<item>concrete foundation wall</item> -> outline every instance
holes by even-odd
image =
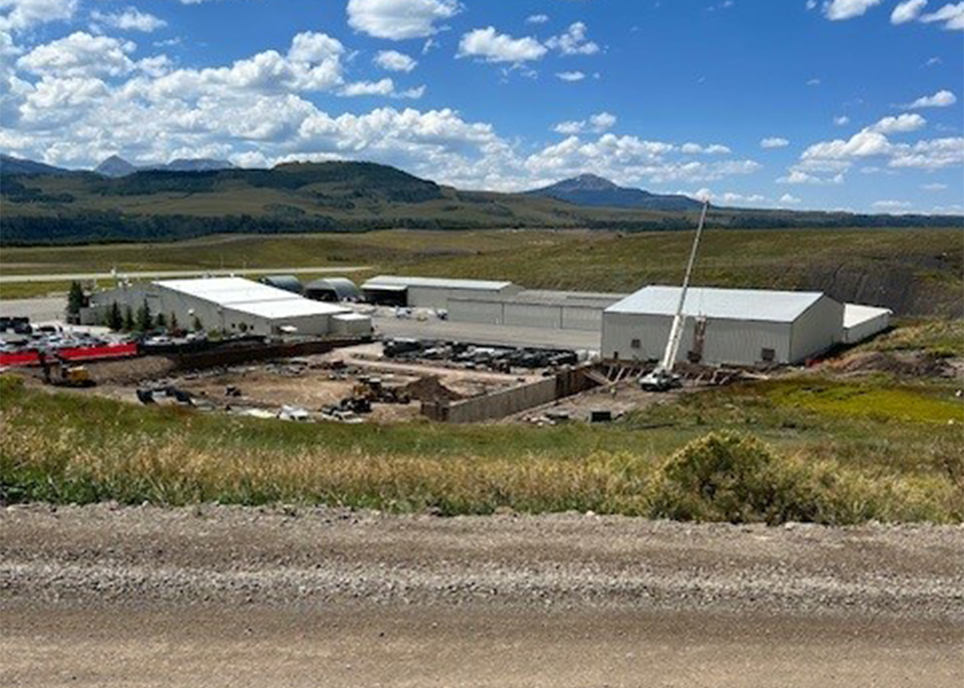
[[[548,378],[537,382],[504,390],[487,395],[441,406],[436,413],[426,412],[429,417],[446,422],[455,423],[470,423],[502,418],[535,406],[549,403],[556,398],[556,382],[554,378]]]
[[[502,418],[573,395],[597,385],[585,375],[583,369],[572,369],[539,381],[515,387],[479,397],[455,402],[422,403],[422,414],[434,420],[453,423],[471,423]]]

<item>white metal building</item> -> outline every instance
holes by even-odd
[[[114,290],[95,294],[92,298],[94,308],[102,314],[114,303],[137,310],[145,301],[153,314],[164,313],[169,320],[173,314],[181,326],[190,328],[197,319],[205,330],[218,329],[228,333],[251,333],[260,335],[291,334],[314,336],[332,334],[367,334],[371,332],[371,319],[366,316],[358,316],[350,309],[339,305],[313,301],[285,290],[237,277],[171,280],[124,286]]]
[[[603,310],[624,298],[625,294],[531,290],[525,290],[512,295],[481,296],[454,296],[449,299],[449,319],[453,321],[502,325],[590,331],[601,331]]]
[[[890,309],[853,304],[844,304],[844,342],[850,344],[859,342],[887,329],[890,325],[890,319],[893,313]]]
[[[511,282],[501,281],[392,276],[382,275],[366,281],[362,286],[363,293],[368,301],[413,307],[445,309],[449,308],[449,299],[456,297],[483,297],[505,296],[520,292],[521,288]]]
[[[844,306],[822,293],[702,288],[688,289],[683,311],[686,317],[678,359],[711,364],[760,365],[798,363],[829,349],[843,340]],[[642,361],[657,360],[663,355],[680,295],[681,287],[649,286],[630,295],[604,310],[602,333],[602,354],[605,358]]]

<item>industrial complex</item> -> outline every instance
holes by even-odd
[[[805,363],[838,347],[854,344],[889,327],[890,310],[840,302],[823,293],[649,285],[631,294],[526,289],[507,281],[381,275],[358,285],[345,277],[329,277],[304,284],[294,275],[275,275],[255,281],[238,277],[207,277],[132,283],[121,276],[113,289],[92,292],[78,316],[82,325],[104,325],[121,312],[141,312],[154,329],[137,326],[139,338],[118,331],[109,335],[117,341],[87,346],[76,338],[54,359],[73,375],[78,374],[73,359],[90,361],[83,378],[104,393],[145,403],[161,403],[168,398],[204,409],[294,420],[399,421],[421,415],[441,422],[480,422],[534,413],[540,418],[607,419],[647,402],[645,394],[681,385],[685,374],[692,384],[724,384],[742,377],[747,368],[768,369]],[[3,365],[36,365],[58,344],[58,336],[35,341],[34,351],[5,351]],[[628,380],[639,380],[631,394],[624,387],[618,402],[605,391]],[[144,363],[95,363],[95,358],[139,356]],[[678,375],[672,372],[676,363],[687,363]]]
[[[826,351],[843,340],[844,306],[821,293],[723,289],[690,288],[683,307],[685,322],[677,360],[712,365],[727,364],[764,365],[797,363]],[[677,287],[649,286],[606,308],[603,316],[602,351],[607,358],[646,361],[660,358],[668,338],[681,290]]]
[[[115,303],[124,308],[136,309],[146,303],[151,312],[173,318],[185,328],[215,330],[225,333],[247,333],[265,336],[276,335],[320,336],[331,335],[350,335],[361,336],[371,334],[371,319],[345,306],[308,299],[290,290],[237,277],[209,278],[159,281],[143,284],[123,284],[115,289],[92,294],[90,306],[82,313],[82,322],[93,323],[103,321],[108,311]]]
[[[528,290],[511,282],[381,275],[365,281],[360,289],[348,278],[325,278],[303,286],[294,276],[265,277],[260,282],[234,277],[168,280],[141,284],[122,284],[115,289],[94,293],[82,320],[97,323],[114,304],[135,309],[146,303],[152,313],[164,313],[187,328],[271,336],[365,336],[373,333],[371,305],[420,310],[455,323],[470,323],[509,328],[533,328],[600,333],[598,348],[601,359],[641,363],[658,360],[667,339],[681,294],[680,287],[650,285],[630,294],[540,290]],[[801,363],[840,344],[854,344],[889,327],[891,310],[855,304],[843,304],[822,293],[691,287],[682,306],[683,327],[677,360],[706,365],[770,366]]]

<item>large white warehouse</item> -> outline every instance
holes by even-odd
[[[367,281],[361,286],[365,297],[369,302],[412,307],[444,309],[449,308],[449,299],[454,297],[467,298],[480,298],[505,297],[519,292],[522,288],[510,282],[503,281],[394,276],[381,275]]]
[[[678,360],[710,364],[761,365],[797,363],[826,351],[843,340],[844,305],[821,293],[702,288],[689,288],[683,310],[686,317]],[[602,354],[604,358],[643,361],[657,360],[663,355],[680,295],[681,287],[649,286],[634,293],[604,310],[602,329]]]
[[[286,290],[235,277],[220,278],[182,279],[130,285],[93,295],[92,305],[96,315],[103,316],[113,303],[136,310],[145,302],[153,314],[164,313],[167,318],[175,316],[182,327],[191,327],[196,320],[205,329],[218,329],[227,333],[249,333],[263,335],[289,334],[315,336],[332,334],[341,335],[366,335],[371,333],[371,319],[342,306],[310,300]]]
[[[509,295],[477,296],[454,296],[449,299],[449,319],[458,322],[470,322],[497,325],[517,326],[600,332],[603,310],[624,298],[625,294],[536,290],[525,290]]]

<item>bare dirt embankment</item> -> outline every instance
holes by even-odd
[[[964,642],[964,529],[957,527],[869,527],[839,529],[794,525],[785,527],[698,525],[579,515],[469,517],[394,516],[334,509],[268,509],[204,506],[181,509],[23,506],[0,510],[0,652],[7,685],[289,685],[548,686],[961,685]]]

